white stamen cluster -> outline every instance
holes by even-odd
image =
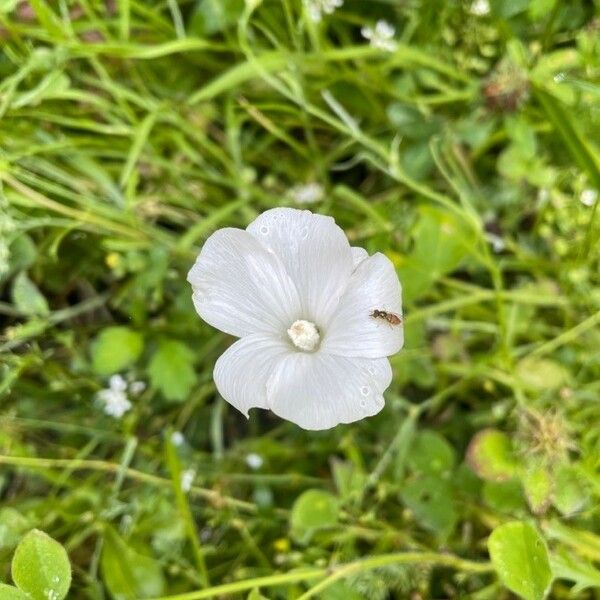
[[[287,331],[288,335],[295,347],[303,351],[312,352],[317,348],[320,342],[320,336],[319,331],[315,324],[309,321],[303,320],[296,320]]]
[[[361,29],[361,33],[364,38],[367,39],[372,47],[388,52],[394,52],[397,48],[397,44],[394,39],[395,33],[395,29],[389,22],[382,20],[378,20],[374,27],[365,26]]]

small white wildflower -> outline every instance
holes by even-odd
[[[131,409],[132,405],[129,400],[126,394],[127,385],[123,377],[119,375],[112,375],[109,381],[109,387],[98,392],[97,397],[103,405],[103,409],[106,414],[115,418],[120,418]]]
[[[597,200],[598,196],[597,190],[589,188],[582,190],[580,195],[580,199],[581,203],[588,207],[593,206]]]
[[[502,252],[506,247],[506,244],[502,237],[492,233],[487,233],[486,237],[488,241],[491,245],[494,252],[498,253]]]
[[[119,374],[115,374],[110,377],[109,381],[109,385],[110,389],[114,391],[125,392],[127,389],[127,383],[125,379]]]
[[[142,381],[136,380],[129,384],[129,391],[134,395],[138,395],[142,393],[146,388],[146,383]]]
[[[559,72],[553,77],[553,81],[556,83],[560,83],[564,81],[566,78],[566,77],[565,73],[561,72]]]
[[[245,458],[247,464],[251,469],[256,470],[260,469],[263,464],[263,458],[259,454],[255,453],[249,453]]]
[[[491,9],[490,5],[488,0],[474,0],[470,7],[470,13],[476,16],[484,16],[489,14]]]
[[[178,431],[176,431],[172,433],[171,438],[171,442],[177,447],[182,446],[185,442],[185,438],[182,432]]]
[[[549,190],[546,188],[540,188],[537,195],[537,200],[541,203],[545,203],[549,200],[550,196]]]
[[[393,263],[380,252],[370,256],[365,249],[351,247],[345,234],[332,218],[293,208],[274,208],[263,213],[244,230],[228,227],[214,232],[205,243],[187,278],[193,289],[192,299],[199,315],[212,326],[239,338],[218,360],[214,369],[215,384],[221,396],[247,417],[251,408],[269,409],[279,416],[309,430],[322,430],[377,414],[384,406],[383,393],[391,383],[392,373],[388,357],[399,351],[403,344],[403,326],[384,326],[371,315],[378,309],[401,315],[401,287]]]
[[[181,487],[182,491],[186,493],[190,491],[193,483],[196,476],[196,471],[193,469],[187,469],[181,473]]]
[[[374,28],[366,26],[361,29],[361,34],[369,41],[371,46],[387,52],[394,52],[398,46],[394,39],[395,29],[391,24],[383,20],[378,20]]]
[[[344,0],[306,0],[306,6],[309,17],[313,22],[317,23],[321,21],[323,14],[332,14],[335,10],[343,5]]]
[[[319,183],[313,182],[296,185],[288,192],[292,200],[299,204],[312,204],[321,200],[325,194],[323,188]]]

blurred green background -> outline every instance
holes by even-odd
[[[600,320],[598,192],[600,188],[600,6],[597,1],[521,0],[463,2],[416,0],[150,0],[0,0],[0,580],[12,585],[10,563],[17,544],[32,527],[43,530],[65,546],[74,572],[69,599],[220,598],[426,599],[431,598],[600,598]],[[242,227],[272,206],[295,206],[334,216],[354,245],[388,254],[404,285],[406,347],[392,359],[394,379],[378,416],[326,432],[308,432],[256,409],[248,422],[216,394],[211,368],[232,339],[202,323],[193,310],[186,275],[204,239],[220,226]],[[384,41],[363,36],[382,19],[395,29]],[[14,588],[0,588],[0,598],[17,598]]]

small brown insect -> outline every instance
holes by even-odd
[[[371,318],[385,320],[389,325],[394,326],[398,326],[402,324],[402,317],[393,313],[382,310],[374,309],[370,314]]]

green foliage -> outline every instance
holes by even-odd
[[[403,284],[403,293],[409,301],[413,300],[424,294],[439,278],[455,269],[469,252],[470,247],[473,242],[473,234],[468,227],[455,216],[449,212],[428,206],[424,206],[420,209],[421,215],[413,232],[414,246],[411,252],[405,257],[398,260],[400,277]]]
[[[19,589],[35,600],[61,600],[67,596],[71,583],[71,566],[65,549],[57,542],[40,530],[34,529],[27,534],[20,542],[17,547],[12,562],[11,572],[13,580]]]
[[[508,436],[500,431],[492,429],[486,429],[477,433],[470,443],[467,452],[467,458],[472,469],[482,478],[491,481],[502,481],[510,478],[515,475],[518,465]]]
[[[319,490],[308,490],[299,496],[294,503],[290,517],[290,524],[292,535],[302,543],[308,543],[315,532],[334,526],[337,522],[338,518],[338,501],[334,496],[327,492]]]
[[[147,370],[152,385],[162,393],[166,399],[174,401],[185,401],[196,381],[196,374],[193,364],[195,360],[195,356],[188,346],[175,340],[161,340],[158,347],[149,362]]]
[[[30,600],[31,596],[15,587],[0,583],[0,600]]]
[[[543,539],[531,524],[520,522],[510,522],[497,527],[492,533],[488,541],[488,546],[492,562],[501,580],[505,586],[526,600],[542,600],[547,594],[552,578],[547,550]]]
[[[67,547],[74,571],[69,599],[176,597],[230,584],[238,590],[221,596],[295,598],[307,593],[326,600],[406,598],[501,598],[523,583],[495,576],[485,545],[494,528],[514,520],[533,526],[547,549],[553,577],[548,597],[594,597],[600,588],[600,503],[599,450],[600,312],[599,42],[597,6],[586,0],[491,0],[489,13],[485,2],[347,1],[313,21],[320,0],[0,1],[0,582],[0,598],[22,598],[9,573],[16,546],[31,528],[42,529]],[[214,363],[234,340],[201,321],[194,309],[186,276],[206,238],[219,227],[244,228],[261,212],[276,205],[306,208],[335,218],[353,244],[390,257],[403,282],[405,348],[390,358],[393,374],[380,415],[324,432],[306,432],[258,409],[247,420],[220,398],[213,380]],[[395,28],[393,53],[371,46],[360,32],[383,18]],[[303,204],[304,184],[316,184],[321,199]],[[527,576],[527,594],[546,585]],[[104,414],[111,400],[116,413]]]
[[[43,316],[49,313],[48,303],[35,284],[29,278],[25,272],[22,272],[13,279],[12,293],[12,297],[15,307],[27,315],[39,315]]]
[[[101,375],[108,375],[116,373],[132,365],[139,357],[143,349],[144,343],[142,335],[126,327],[116,326],[103,329],[93,342],[91,350],[92,364],[95,371]]]
[[[131,600],[156,597],[162,595],[164,588],[164,578],[159,563],[152,558],[141,554],[132,549],[112,528],[106,527],[101,559],[101,567],[105,583],[107,588],[115,600]]]

